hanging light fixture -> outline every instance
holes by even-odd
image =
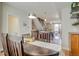
[[[38,18],[34,15],[36,14],[31,14],[31,13],[27,16],[31,19],[33,19]]]
[[[46,21],[46,19],[43,20]]]
[[[45,16],[44,22],[45,21],[46,23],[47,19],[46,18],[47,12],[44,12]]]

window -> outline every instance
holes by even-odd
[[[61,30],[61,24],[56,23],[55,25],[54,23],[54,32],[60,32]]]

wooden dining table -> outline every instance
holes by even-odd
[[[30,44],[26,42],[23,44],[24,52],[27,56],[58,56],[59,54],[59,52],[58,51],[54,51],[54,50],[42,47]]]

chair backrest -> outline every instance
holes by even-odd
[[[4,54],[5,56],[9,56],[7,45],[7,40],[6,39],[7,33],[1,33],[1,40],[3,48]]]
[[[23,54],[23,47],[22,43],[23,43],[22,37],[14,35],[9,35],[8,33],[7,40],[8,45],[7,43],[9,54],[11,56],[22,56]]]

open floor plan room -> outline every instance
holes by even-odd
[[[79,26],[79,3],[77,2],[0,2],[0,56],[79,56]]]

